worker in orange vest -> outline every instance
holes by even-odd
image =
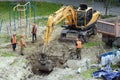
[[[26,46],[26,45],[24,41],[24,35],[21,35],[20,40],[20,44],[21,50],[20,51],[21,55],[25,55],[23,53],[24,49]]]
[[[32,26],[32,43],[34,43],[34,42],[37,38],[36,37],[37,27],[34,23]]]
[[[11,38],[11,42],[13,50],[14,52],[16,50],[16,46],[17,42],[16,35],[14,32]]]
[[[81,40],[77,39],[76,40],[76,52],[77,58],[81,59],[81,52],[82,44]]]

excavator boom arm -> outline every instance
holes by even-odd
[[[72,6],[64,6],[61,8],[53,14],[48,17],[48,22],[47,23],[46,30],[44,38],[44,45],[47,45],[49,41],[50,36],[53,30],[53,26],[60,22],[64,19],[67,19],[69,25],[76,25],[76,18],[77,20],[76,16],[76,12]]]

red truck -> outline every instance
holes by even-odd
[[[107,19],[103,19],[102,21],[102,19],[97,21],[97,28],[99,33],[102,33],[102,41],[106,43],[107,45],[112,46],[120,47],[120,25],[119,21],[120,23],[120,18],[116,17],[118,18]]]

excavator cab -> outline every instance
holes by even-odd
[[[79,11],[78,10],[77,17],[77,26],[84,26],[85,24],[84,25],[85,20],[85,16],[84,18],[85,14],[84,16],[85,12]]]
[[[80,4],[80,6],[77,10],[77,25],[80,29],[82,27],[80,26],[85,26],[89,23],[92,18],[92,8],[89,7],[89,9],[86,4]]]
[[[92,8],[89,8],[86,12],[86,18],[85,16],[86,24],[87,25],[89,23],[92,18],[93,12]]]

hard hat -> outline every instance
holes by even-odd
[[[35,26],[35,23],[33,23],[32,26]]]
[[[24,37],[23,33],[21,36],[22,37]]]
[[[76,40],[79,40],[77,37]]]
[[[17,34],[15,32],[12,34]]]
[[[15,36],[17,34],[15,32],[11,35]]]

